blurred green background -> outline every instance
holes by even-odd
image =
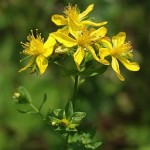
[[[48,99],[43,109],[44,114],[48,108],[59,108],[65,105],[65,104],[72,94],[72,81],[66,77],[62,76],[58,73],[58,69],[51,65],[43,76],[30,75],[28,71],[18,74],[18,70],[25,64],[18,62],[23,57],[19,54],[22,49],[19,41],[26,41],[26,37],[31,29],[38,29],[46,39],[49,33],[56,30],[57,28],[50,20],[51,15],[57,13],[62,13],[63,9],[68,3],[77,4],[82,12],[89,4],[94,3],[95,5],[94,9],[90,15],[92,17],[97,21],[108,21],[107,27],[109,36],[116,35],[118,32],[123,31],[127,33],[127,39],[133,42],[135,60],[140,63],[141,68],[139,72],[132,72],[128,71],[122,67],[122,72],[126,79],[126,81],[122,82],[115,76],[114,72],[110,69],[102,75],[90,78],[80,87],[79,94],[79,99],[77,102],[77,106],[78,110],[85,111],[87,112],[87,118],[84,124],[86,129],[97,125],[97,138],[104,144],[98,149],[105,150],[150,150],[150,65],[150,16],[150,1],[148,0],[140,1],[142,0],[81,0],[79,1],[69,0],[2,0],[0,2],[0,93],[0,150],[40,150],[61,149],[61,143],[60,138],[53,133],[48,125],[42,122],[41,123],[41,118],[35,115],[27,115],[17,112],[17,106],[13,101],[12,96],[18,86],[23,85],[31,92],[35,105],[39,105],[43,97],[44,93],[47,93]]]

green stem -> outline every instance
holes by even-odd
[[[74,89],[72,101],[73,107],[75,104],[75,100],[77,96],[78,86],[79,79],[79,75],[77,73],[74,78]]]
[[[67,134],[65,140],[64,150],[67,150],[68,146],[68,140],[69,134]]]
[[[28,104],[31,106],[33,110],[41,116],[43,120],[44,120],[43,116],[40,112],[38,108],[33,105],[32,103]]]

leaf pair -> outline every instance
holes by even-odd
[[[55,109],[51,115],[49,116],[51,124],[53,125],[51,126],[54,126],[56,130],[67,132],[65,131],[77,131],[76,126],[77,128],[80,124],[82,120],[86,115],[86,113],[84,112],[74,112],[73,110],[73,106],[71,101],[69,101],[66,105],[64,110],[62,109]]]

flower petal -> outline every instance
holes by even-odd
[[[100,59],[98,58],[96,54],[94,49],[92,49],[94,48],[90,46],[86,46],[87,50],[91,53],[95,60],[97,60],[99,62]]]
[[[126,37],[126,33],[124,32],[119,32],[117,35],[112,37],[112,41],[113,45],[115,48],[120,46],[120,45],[124,44]]]
[[[79,47],[76,52],[75,52],[73,56],[74,58],[74,60],[77,66],[78,70],[80,70],[80,65],[83,59],[85,54],[84,49],[85,48]]]
[[[98,23],[93,22],[89,20],[84,20],[86,21],[82,21],[82,24],[93,26],[100,27],[98,26],[102,26],[108,23],[107,22],[107,21],[102,22]]]
[[[85,11],[84,11],[80,14],[79,15],[81,21],[85,16],[86,18],[87,13],[88,14],[93,10],[94,4],[92,4],[88,6]]]
[[[100,37],[104,37],[106,35],[107,31],[108,30],[104,27],[102,27],[98,29],[92,32],[91,31],[90,37],[93,41],[99,39]]]
[[[57,30],[57,32],[59,32],[63,33],[67,35],[69,34],[69,30],[68,26],[64,26],[63,28]]]
[[[36,62],[40,72],[40,74],[43,74],[48,66],[48,61],[43,55],[39,55],[36,59]]]
[[[55,24],[59,26],[66,25],[67,25],[67,20],[64,16],[56,14],[52,16],[51,19]]]
[[[78,37],[78,31],[82,29],[81,28],[80,24],[79,24],[76,22],[71,18],[69,18],[68,21],[69,28],[69,32],[76,38]]]
[[[67,47],[72,47],[77,45],[77,44],[76,40],[75,40],[71,38],[65,34],[60,32],[54,32],[52,35],[57,41],[61,43]]]
[[[32,57],[26,66],[18,71],[19,73],[26,70],[27,68],[32,67],[30,66],[34,63],[35,57]]]
[[[56,43],[56,40],[50,35],[47,40],[44,44],[45,53],[44,51],[43,56],[47,57],[51,55],[53,51],[53,48]]]
[[[107,38],[104,38],[100,39],[100,43],[102,43],[103,47],[105,47],[109,49],[110,51],[112,49],[112,45],[109,38],[105,37]]]
[[[121,75],[118,62],[116,58],[112,56],[112,63],[111,64],[113,69],[116,73],[116,74],[121,81],[124,81],[125,80],[123,76]]]
[[[99,49],[100,63],[101,63],[105,65],[110,65],[110,64],[106,59],[105,61],[105,57],[109,56],[110,54],[110,50],[106,48],[101,48]]]
[[[120,58],[118,58],[121,62],[128,70],[133,71],[137,71],[141,68],[140,67],[136,62],[130,62],[129,60],[122,57]]]

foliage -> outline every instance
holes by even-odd
[[[114,35],[120,31],[125,31],[128,35],[128,40],[132,40],[135,56],[135,60],[140,63],[141,71],[134,73],[127,72],[126,70],[122,70],[122,71],[127,81],[123,83],[118,81],[110,69],[101,76],[84,77],[89,80],[81,85],[76,106],[78,109],[86,112],[91,112],[82,123],[86,125],[86,129],[96,124],[98,128],[97,130],[98,134],[96,138],[102,142],[101,149],[119,150],[124,149],[135,149],[144,150],[149,149],[149,125],[150,121],[149,116],[149,72],[149,50],[149,40],[148,35],[149,31],[149,1],[124,1],[120,0],[108,1],[88,1],[82,0],[84,1],[78,1],[78,6],[83,10],[91,3],[95,3],[95,8],[91,15],[95,17],[96,20],[107,20],[108,24],[105,26],[109,28],[110,35]],[[40,111],[46,116],[46,110],[50,107],[63,108],[66,101],[71,95],[72,82],[67,80],[66,81],[66,76],[59,76],[58,73],[60,70],[56,68],[55,64],[50,64],[49,68],[45,74],[41,77],[34,75],[28,75],[28,73],[18,74],[17,72],[22,64],[19,63],[20,55],[21,48],[19,44],[20,40],[25,41],[24,37],[28,34],[29,30],[38,28],[42,33],[43,37],[48,36],[47,33],[55,30],[56,28],[53,23],[49,22],[51,14],[58,12],[60,14],[67,3],[77,3],[74,1],[47,1],[26,1],[10,0],[8,1],[0,0],[0,14],[1,18],[0,25],[1,40],[0,44],[1,48],[0,63],[1,74],[0,77],[0,87],[1,91],[0,100],[0,149],[56,149],[62,144],[60,138],[52,132],[48,125],[41,123],[41,118],[36,117],[35,114],[29,115],[19,114],[14,107],[11,96],[15,89],[20,85],[24,85],[32,94],[34,104],[39,108],[41,104],[42,94],[46,92],[47,100]],[[24,110],[29,110],[21,104],[20,107]],[[85,95],[87,95],[87,99],[85,100]]]

